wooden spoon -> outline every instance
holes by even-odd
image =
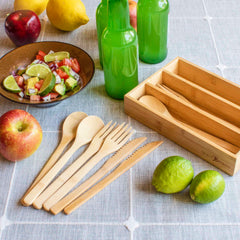
[[[72,145],[68,151],[64,153],[64,154],[48,172],[30,191],[25,197],[23,200],[25,205],[28,206],[32,204],[33,202],[41,193],[58,173],[66,163],[73,154],[82,146],[90,142],[97,133],[104,125],[103,121],[98,117],[96,116],[89,116],[85,118],[84,118],[78,126],[77,130],[76,137]]]
[[[44,202],[54,194],[72,175],[82,167],[82,165],[96,153],[98,152],[106,136],[111,132],[115,125],[115,122],[112,126],[112,121],[111,121],[107,124],[95,135],[87,149],[81,154],[79,158],[78,158],[55,179],[49,185],[36,199],[33,203],[33,207],[37,209],[41,209]],[[46,207],[45,210],[47,210]]]
[[[74,139],[76,135],[76,131],[79,124],[84,118],[88,116],[86,113],[82,112],[73,112],[65,119],[62,128],[62,137],[60,142],[58,146],[55,150],[54,152],[37,176],[32,184],[26,192],[22,198],[21,202],[24,206],[25,204],[23,200],[30,191],[36,184],[50,169],[56,162],[58,158],[59,158],[63,151],[70,142]]]
[[[221,139],[205,132],[192,126],[182,122],[172,116],[164,104],[159,100],[156,97],[148,95],[144,95],[138,100],[148,106],[157,111],[166,117],[180,123],[184,126],[192,130],[202,136],[213,142],[218,145],[235,154],[238,153],[239,149],[237,146],[233,145],[232,144]]]
[[[132,135],[134,132],[131,127],[130,128],[128,124],[126,125],[123,123],[111,131],[107,137],[105,138],[103,143],[99,151],[83,166],[56,191],[43,205],[44,209],[48,210],[56,203],[61,199],[78,184],[87,173],[98,163],[105,157],[121,148],[128,140]]]

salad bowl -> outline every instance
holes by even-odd
[[[0,94],[4,97],[11,101],[18,103],[24,104],[28,104],[32,106],[43,107],[49,107],[57,104],[80,92],[91,80],[93,77],[95,70],[94,62],[87,52],[80,48],[71,44],[55,41],[45,41],[41,42],[37,42],[25,45],[17,48],[9,52],[0,58]],[[56,52],[63,51],[69,52],[70,56],[77,59],[81,69],[79,73],[80,79],[79,83],[73,90],[69,91],[64,95],[47,101],[33,101],[28,98],[22,97],[15,93],[9,91],[4,88],[3,84],[3,80],[8,76],[20,69],[27,66],[32,63],[38,53],[38,51],[42,51],[46,53],[52,51]]]

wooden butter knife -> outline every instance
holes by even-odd
[[[54,205],[50,208],[51,212],[56,215],[57,214],[61,211],[69,204],[73,201],[88,189],[91,187],[112,170],[125,158],[140,146],[147,138],[145,137],[141,137],[132,140],[127,143],[110,158],[104,163],[100,169],[84,182],[73,191]]]
[[[95,185],[89,190],[83,194],[78,198],[75,200],[65,208],[64,209],[64,213],[69,214],[75,210],[102,190],[111,183],[128,170],[132,167],[138,162],[154,150],[164,142],[160,141],[156,141],[147,144],[137,150],[129,157],[124,161],[112,172],[106,177]]]

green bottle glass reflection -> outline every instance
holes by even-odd
[[[103,31],[107,25],[108,18],[107,17],[107,0],[102,0],[100,4],[98,6],[96,12],[96,21],[97,33],[98,41],[99,57],[100,63],[102,67],[102,58],[101,41],[101,36]]]
[[[138,0],[137,9],[137,26],[139,46],[139,57],[143,62],[150,63],[158,63],[162,61],[166,58],[167,54],[167,41],[168,25],[168,21],[169,5],[168,0]]]
[[[123,99],[125,94],[135,87],[138,83],[138,43],[136,31],[134,29],[130,24],[128,0],[108,0],[108,24],[103,33],[101,41],[102,43],[103,71],[104,70],[105,87],[108,94],[112,97],[116,99]]]

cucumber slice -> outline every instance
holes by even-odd
[[[62,70],[70,76],[71,76],[70,73],[70,68],[67,66],[61,66],[60,69]]]
[[[64,51],[59,51],[61,52],[56,52],[48,54],[44,56],[44,60],[45,62],[58,61],[63,60],[65,58],[70,58],[70,54],[68,52]]]

